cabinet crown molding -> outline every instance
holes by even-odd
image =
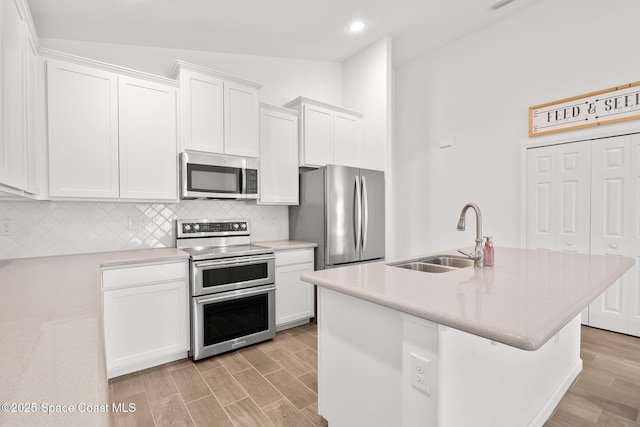
[[[352,115],[359,118],[363,118],[363,113],[348,109],[344,107],[335,105],[305,97],[300,96],[285,104],[283,107],[288,108],[296,108],[303,104],[308,104],[330,109],[336,111]]]
[[[261,102],[260,105],[260,109],[264,109],[274,111],[285,113],[297,116],[299,116],[299,112],[296,110],[284,107],[280,107],[275,105],[270,104]]]
[[[179,88],[179,82],[175,79],[163,77],[148,73],[131,69],[124,67],[74,55],[45,48],[39,48],[39,54],[46,58],[60,60],[112,72],[117,74],[155,82],[172,86],[172,87]]]
[[[257,89],[262,89],[263,85],[246,80],[201,66],[183,61],[177,59],[170,74],[172,78],[178,79],[181,68],[184,69],[212,76],[223,80],[237,83]]]

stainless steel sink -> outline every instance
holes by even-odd
[[[443,273],[458,270],[458,269],[471,267],[474,265],[474,261],[463,257],[448,255],[436,255],[397,263],[387,264],[396,267],[418,271],[433,273]]]
[[[456,268],[463,268],[470,267],[474,265],[474,260],[463,257],[448,255],[436,255],[434,256],[428,257],[417,260],[417,262],[420,262],[445,266]]]

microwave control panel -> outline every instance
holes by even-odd
[[[246,183],[246,189],[245,194],[258,194],[258,171],[255,169],[245,169]]]

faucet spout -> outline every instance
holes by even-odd
[[[474,252],[469,254],[459,251],[474,260],[474,265],[476,268],[480,268],[484,267],[482,241],[482,218],[480,209],[475,203],[468,203],[463,208],[461,212],[459,221],[456,229],[460,231],[465,231],[465,222],[466,214],[469,208],[473,209],[476,215],[476,235]]]

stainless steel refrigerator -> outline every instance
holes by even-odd
[[[330,268],[353,263],[381,259],[385,257],[385,196],[384,173],[379,171],[332,165],[300,173],[300,195],[299,206],[289,206],[289,239],[315,242],[319,245],[316,251],[316,269]]]

